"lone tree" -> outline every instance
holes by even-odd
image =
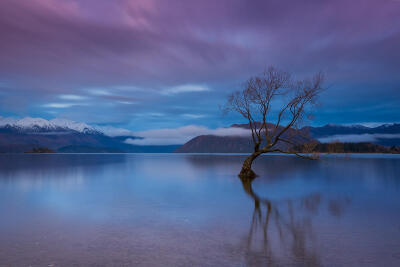
[[[324,78],[322,73],[317,73],[311,79],[293,80],[288,72],[283,71],[274,67],[270,67],[261,74],[250,78],[246,81],[242,90],[235,92],[229,96],[225,110],[238,112],[248,120],[248,124],[251,131],[251,135],[254,146],[254,151],[244,162],[239,177],[254,178],[256,175],[252,169],[252,163],[259,156],[264,153],[277,152],[296,155],[305,158],[314,159],[315,157],[300,154],[293,149],[296,145],[295,137],[300,132],[296,130],[303,119],[310,116],[311,107],[315,105],[319,94],[323,89],[323,84]],[[282,148],[282,143],[286,143],[286,148]],[[279,105],[278,110],[275,105]]]

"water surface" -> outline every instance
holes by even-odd
[[[309,161],[287,156],[266,156],[257,160],[255,170],[260,176],[252,182],[241,181],[237,176],[244,155],[120,154],[49,154],[25,155],[0,155],[0,266],[380,266],[400,266],[400,157],[379,155],[342,157],[329,156],[317,161]]]

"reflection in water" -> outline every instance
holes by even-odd
[[[247,195],[251,197],[254,202],[254,208],[250,227],[247,238],[243,241],[245,251],[246,263],[250,266],[257,266],[261,265],[274,266],[279,266],[285,263],[285,258],[289,257],[302,266],[321,266],[321,262],[312,228],[312,216],[317,214],[322,202],[322,196],[319,194],[312,194],[295,201],[291,200],[283,201],[283,203],[273,203],[267,198],[261,197],[254,192],[252,184],[254,179],[247,179],[240,178],[243,188]],[[330,200],[328,207],[332,215],[337,216],[342,216],[345,206],[350,203],[349,199],[343,200]]]
[[[328,157],[316,162],[305,161],[283,156],[262,156],[255,164],[254,169],[260,176],[253,181],[238,180],[237,175],[245,155],[180,155],[140,154],[65,155],[53,154],[49,155],[0,155],[0,266],[239,266],[400,266],[400,158],[375,155],[368,158],[352,158]]]
[[[16,185],[24,191],[28,192],[31,190],[50,186],[64,190],[69,189],[77,189],[81,187],[85,184],[88,177],[94,177],[100,173],[107,172],[112,165],[122,166],[126,160],[126,155],[122,154],[116,154],[111,157],[104,157],[104,155],[98,154],[86,155],[88,154],[10,154],[8,155],[1,155],[0,162],[0,182],[3,186],[5,184]]]

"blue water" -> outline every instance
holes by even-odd
[[[240,180],[237,176],[245,155],[121,154],[26,154],[22,155],[0,155],[0,266],[400,266],[400,155],[326,156],[315,162],[288,156],[264,156],[257,160],[253,169],[260,175],[253,182]]]

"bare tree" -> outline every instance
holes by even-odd
[[[310,79],[307,79],[294,81],[289,73],[278,69],[274,67],[270,67],[260,75],[252,77],[246,81],[243,90],[235,92],[229,96],[225,111],[234,111],[239,113],[248,120],[252,139],[254,146],[254,151],[244,162],[239,176],[244,177],[250,177],[254,178],[257,175],[251,169],[253,161],[260,155],[265,153],[276,152],[292,154],[305,158],[315,158],[298,153],[292,149],[283,149],[278,144],[284,143],[291,147],[295,146],[293,131],[304,118],[308,117],[310,109],[316,102],[318,96],[323,89],[323,82],[324,78],[321,72],[316,74]],[[279,110],[272,106],[279,105]]]

